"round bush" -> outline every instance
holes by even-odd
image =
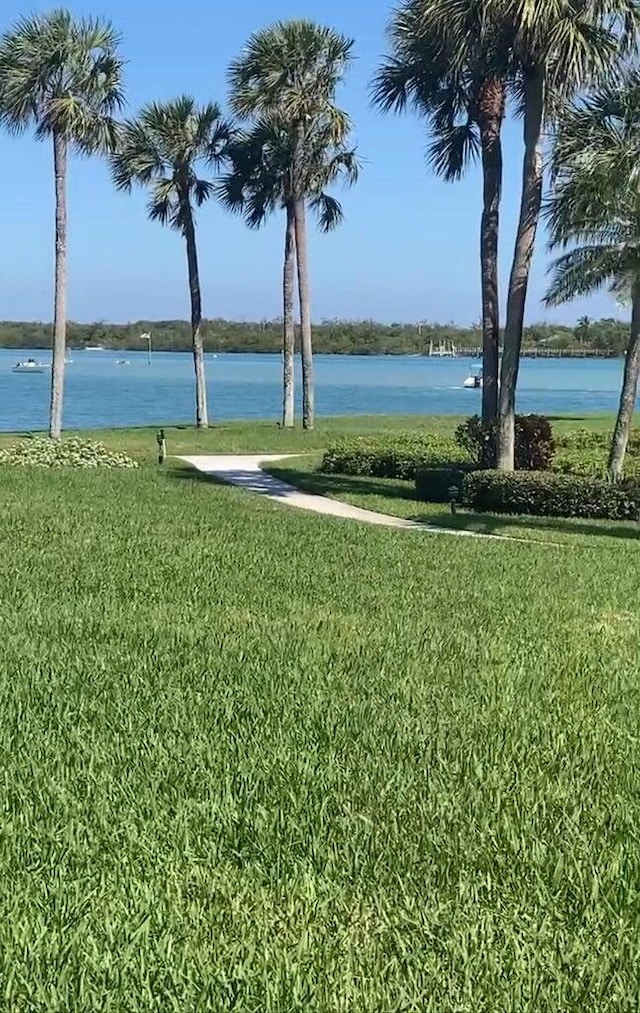
[[[130,469],[138,467],[138,463],[124,453],[110,451],[102,443],[73,438],[57,441],[44,438],[33,438],[0,450],[0,466],[57,468],[61,467],[80,468],[95,468]]]

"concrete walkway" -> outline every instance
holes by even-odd
[[[441,534],[478,538],[500,538],[500,536],[484,535],[469,531],[441,528],[360,508],[347,503],[303,492],[263,471],[260,465],[292,458],[299,455],[263,455],[188,456],[179,458],[204,474],[286,505],[324,515],[355,520],[366,523],[386,527],[425,531]]]

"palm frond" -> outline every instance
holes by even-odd
[[[339,201],[335,198],[327,193],[321,192],[313,196],[310,200],[310,207],[316,216],[319,228],[321,232],[326,233],[335,229],[341,224],[344,216],[342,207]]]
[[[81,152],[110,151],[116,136],[115,118],[124,101],[122,84],[123,64],[118,52],[119,37],[109,22],[96,19],[74,18],[67,10],[21,18],[0,40],[0,121],[8,129],[18,133],[33,124],[38,139],[53,133],[63,134]]]
[[[489,115],[502,122],[506,81],[513,77],[511,24],[497,8],[492,11],[490,0],[404,0],[394,13],[387,33],[391,52],[385,59],[373,80],[371,91],[373,104],[385,112],[411,109],[426,121],[431,135],[427,151],[428,162],[437,174],[448,180],[458,179],[480,152],[480,125]]]
[[[117,134],[117,147],[110,160],[112,176],[116,188],[125,192],[138,185],[153,189],[148,211],[152,218],[175,228],[184,228],[186,220],[180,210],[188,200],[191,206],[199,207],[218,193],[215,183],[200,172],[201,168],[221,165],[228,158],[231,141],[234,135],[234,126],[223,117],[219,106],[212,102],[200,108],[192,96],[182,95],[166,102],[152,102],[142,108],[136,118],[123,124]],[[171,184],[172,196],[167,198],[167,187]]]
[[[335,108],[336,88],[342,79],[352,58],[353,40],[332,29],[307,20],[280,21],[252,35],[239,58],[232,62],[229,73],[232,108],[235,114],[245,119],[276,115],[290,122],[307,123],[321,116],[330,116]]]
[[[545,297],[545,303],[550,306],[556,306],[582,296],[589,295],[606,285],[619,284],[621,277],[640,268],[640,259],[637,254],[631,256],[618,248],[599,245],[595,246],[580,246],[568,252],[552,263],[550,271],[554,277]]]
[[[428,161],[437,175],[441,176],[448,181],[454,181],[462,177],[469,163],[475,161],[480,153],[480,141],[476,125],[468,119],[466,123],[446,126],[443,124],[429,147],[427,155]]]

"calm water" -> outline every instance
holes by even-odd
[[[167,423],[193,420],[193,372],[191,355],[182,353],[155,353],[150,366],[144,353],[125,353],[129,365],[117,365],[124,353],[77,351],[66,373],[65,422],[66,428],[103,427]],[[472,362],[463,359],[447,360],[417,357],[316,356],[316,388],[317,410],[320,415],[376,413],[469,413],[480,408],[480,393],[461,388]],[[565,413],[576,414],[611,411],[617,408],[623,365],[622,360],[524,360],[521,368],[518,405],[522,412]],[[223,354],[206,356],[210,415],[215,419],[280,417],[280,356]],[[32,430],[46,428],[50,374],[30,375],[11,373],[14,363],[31,355],[47,363],[51,357],[41,352],[0,350],[0,430]]]

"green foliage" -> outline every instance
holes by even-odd
[[[422,468],[418,470],[415,477],[416,491],[416,498],[422,502],[439,503],[446,503],[452,500],[459,502],[462,498],[466,476],[476,469],[473,464],[461,464],[457,466],[434,468]]]
[[[273,212],[284,209],[295,200],[292,186],[295,143],[291,132],[278,117],[257,120],[250,129],[239,134],[229,149],[230,170],[220,182],[219,193],[222,204],[232,212],[241,213],[250,228],[260,228]],[[359,164],[355,150],[349,149],[344,142],[336,144],[332,131],[324,125],[306,143],[304,153],[304,170],[299,173],[309,208],[314,212],[321,232],[328,232],[341,225],[343,213],[340,202],[326,190],[339,181],[351,185],[358,180]]]
[[[558,474],[547,472],[501,473],[493,471],[479,471],[467,476],[464,483],[464,502],[474,510],[479,512],[561,517],[574,517],[619,520],[640,520],[640,483],[628,481],[613,485],[605,480],[580,475]]]
[[[344,320],[321,320],[314,324],[314,348],[321,353],[336,354],[381,355],[428,354],[430,342],[453,341],[458,348],[478,352],[481,346],[481,329],[477,326],[467,328],[447,326],[434,323],[415,324]],[[83,324],[71,321],[68,325],[69,344],[73,347],[99,344],[118,350],[143,349],[140,333],[153,332],[154,347],[160,350],[191,350],[191,325],[186,321],[158,321],[140,320],[125,324],[113,324],[105,321]],[[573,354],[586,353],[612,357],[622,355],[628,339],[628,324],[614,320],[590,322],[588,340],[581,340],[570,327],[534,325],[525,330],[525,351],[543,356],[564,349]],[[282,345],[282,320],[277,318],[263,321],[229,321],[221,319],[202,320],[202,332],[208,349],[213,352],[280,352]],[[0,321],[0,346],[21,349],[51,347],[51,327],[49,323]]]
[[[555,450],[555,444],[550,421],[545,416],[531,415],[516,415],[515,466],[517,470],[548,470],[551,466]],[[456,440],[465,453],[481,468],[490,468],[495,466],[497,441],[497,423],[485,424],[479,416],[473,416],[461,423],[456,430]]]
[[[546,208],[552,247],[566,251],[552,264],[553,280],[546,298],[549,304],[556,305],[590,293],[606,285],[616,296],[627,298],[640,273],[640,259],[637,252],[640,235],[640,216],[637,209],[637,166],[640,153],[640,73],[635,67],[624,75],[614,75],[597,91],[566,109],[556,136],[553,158],[553,191]]]
[[[102,443],[71,437],[60,441],[40,438],[29,439],[18,444],[0,449],[0,466],[51,468],[117,468],[131,469],[139,467],[137,462],[124,453],[108,450]]]
[[[21,18],[0,40],[0,122],[13,132],[20,132],[33,125],[38,139],[54,134],[62,136],[83,153],[113,150],[117,134],[116,116],[124,103],[122,84],[123,63],[118,53],[119,37],[109,22],[91,18],[76,18],[69,11],[61,9]]]
[[[605,478],[607,471],[607,465],[611,439],[610,433],[585,430],[570,431],[558,437],[556,441],[556,451],[553,463],[553,470],[562,473],[573,473]],[[640,435],[632,434],[625,459],[624,471],[627,477],[640,476]]]
[[[378,477],[413,480],[420,469],[449,465],[453,462],[468,462],[468,457],[451,438],[437,435],[388,432],[342,440],[331,445],[324,454],[320,470],[327,473],[338,473],[350,475],[368,475]]]
[[[306,19],[292,19],[275,23],[252,34],[246,44],[240,57],[232,62],[229,71],[232,109],[242,119],[277,116],[291,124],[301,124],[304,140],[308,128],[312,131],[319,121],[332,125],[338,144],[349,128],[348,117],[335,106],[335,92],[353,58],[353,40],[332,29]]]
[[[200,170],[216,168],[224,157],[233,131],[231,124],[223,118],[219,105],[210,102],[200,108],[192,97],[184,95],[168,101],[150,103],[143,107],[135,119],[127,121],[121,128],[117,150],[111,158],[112,175],[117,189],[128,193],[135,184],[149,188],[151,194],[148,206],[149,217],[185,234],[192,226],[192,208],[201,206],[214,195],[214,184]]]

